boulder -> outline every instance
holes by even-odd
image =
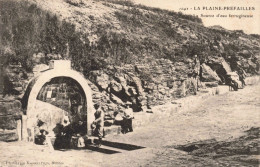
[[[226,62],[224,58],[220,57],[215,57],[211,56],[213,57],[209,57],[209,59],[207,63],[207,65],[209,65],[210,66],[212,70],[216,71],[220,69],[220,68],[224,70],[222,71],[225,71],[225,73],[231,72],[232,71],[229,64]]]
[[[100,88],[103,90],[106,90],[107,89],[110,82],[109,80],[109,76],[101,71],[92,71],[90,74],[89,79],[94,83]]]
[[[229,65],[225,60],[224,58],[220,58],[221,64],[223,68],[224,68],[227,73],[232,71]]]
[[[109,76],[105,74],[100,75],[102,76],[97,76],[96,82],[98,86],[102,88],[103,90],[107,89],[107,88],[109,84]]]
[[[243,50],[238,54],[241,56],[245,58],[250,58],[251,57],[251,53],[247,50]]]
[[[216,81],[220,82],[221,80],[215,71],[212,70],[209,66],[204,63],[201,65],[202,69],[202,81],[210,82],[212,81]]]
[[[111,83],[111,88],[113,91],[118,93],[122,91],[122,85],[119,83],[115,81],[111,81],[110,85]]]
[[[136,86],[137,92],[138,90],[139,95],[143,96],[144,94],[143,87],[142,89],[142,84],[140,78],[136,77],[132,77],[133,80]]]

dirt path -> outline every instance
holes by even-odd
[[[155,117],[152,122],[144,127],[138,128],[133,134],[121,135],[113,138],[114,140],[127,143],[131,143],[147,147],[156,149],[155,157],[149,159],[146,165],[149,166],[156,166],[160,165],[167,166],[177,166],[181,165],[188,166],[217,166],[221,163],[224,167],[230,163],[234,165],[240,165],[238,166],[248,165],[248,163],[236,162],[232,162],[225,160],[213,160],[209,158],[202,158],[189,155],[185,152],[181,152],[172,148],[177,145],[179,145],[206,140],[213,139],[220,141],[232,141],[233,139],[245,134],[244,131],[249,129],[252,127],[260,127],[260,93],[260,84],[252,86],[248,86],[245,88],[236,92],[230,92],[226,94],[211,97],[202,101],[200,106],[184,112],[177,112],[169,117]]]
[[[117,136],[117,140],[134,141],[149,146],[153,146],[155,141],[160,138],[161,142],[157,143],[155,147],[160,146],[158,147],[174,144],[181,144],[214,138],[217,140],[225,140],[237,137],[243,134],[243,131],[255,126],[260,126],[259,118],[260,118],[260,93],[256,93],[260,91],[260,84],[252,86],[249,86],[236,92],[230,92],[226,94],[211,97],[201,102],[200,106],[184,112],[180,111],[175,113],[168,117],[155,117],[151,123],[139,128],[132,134],[128,134],[127,138],[122,135]],[[136,141],[139,138],[148,140],[145,141],[141,140]]]
[[[99,149],[91,148],[84,150],[73,150],[49,152],[47,148],[26,143],[20,142],[7,143],[1,142],[0,145],[1,152],[0,159],[0,166],[94,166],[186,166],[258,166],[255,160],[259,159],[259,155],[251,155],[241,154],[234,156],[215,158],[208,156],[195,156],[186,152],[175,149],[176,145],[184,145],[189,143],[213,139],[217,141],[232,141],[240,136],[245,134],[244,131],[254,127],[260,127],[260,94],[258,93],[260,89],[260,84],[249,86],[237,92],[230,92],[226,94],[211,97],[202,101],[199,106],[186,111],[179,111],[174,113],[170,116],[162,116],[154,115],[150,123],[142,127],[135,129],[133,133],[129,133],[125,135],[108,136],[103,140],[110,141]],[[256,145],[257,149],[260,148]],[[259,141],[259,139],[253,139]],[[119,146],[122,148],[117,148]]]

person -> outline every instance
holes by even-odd
[[[124,110],[123,115],[123,120],[122,133],[124,134],[128,132],[133,132],[132,123],[132,119],[134,118],[133,114],[133,110],[134,109],[130,108],[131,103],[129,102],[127,102],[126,105],[127,109],[126,107],[126,110]]]
[[[95,104],[94,106],[96,110],[95,114],[94,112],[95,120],[92,124],[95,125],[94,132],[94,136],[95,134],[98,138],[98,142],[96,143],[98,147],[100,147],[102,142],[103,133],[104,121],[104,113],[99,104]]]
[[[243,88],[246,84],[245,83],[245,78],[244,71],[242,69],[238,71],[239,80],[241,81],[242,85]]]
[[[84,136],[79,136],[77,146],[77,148],[84,148],[85,146],[85,141],[83,137]]]
[[[193,68],[192,76],[191,76],[192,78],[191,79],[193,87],[194,95],[196,95],[198,90],[200,89],[198,87],[200,79],[200,74],[201,68],[200,61],[197,55],[194,55],[195,59],[194,57]]]
[[[245,79],[244,81],[245,78],[243,74],[238,74],[239,78],[239,79],[241,82],[242,83],[242,87],[243,87],[247,84],[245,84]]]
[[[196,95],[198,90],[198,80],[197,75],[194,71],[191,78],[191,81],[193,88],[194,95]]]
[[[232,87],[234,91],[237,91],[238,89],[238,83],[232,79],[230,75],[229,76],[228,74],[226,82],[228,86],[229,84],[229,90],[232,90]]]
[[[46,130],[42,129],[40,131],[40,135],[37,135],[36,138],[35,143],[41,145],[46,145],[47,144],[46,140],[46,136],[48,133]]]
[[[77,139],[77,148],[84,148],[85,146],[85,141],[84,137],[86,133],[86,125],[84,121],[80,120],[79,120],[77,124],[76,123],[74,129],[76,130],[74,131],[75,135],[74,137]]]
[[[63,127],[61,132],[62,140],[62,147],[63,149],[68,148],[70,148],[71,144],[70,146],[72,135],[73,137],[74,130],[73,125],[68,118],[69,117],[65,117],[63,123]]]
[[[81,120],[79,120],[78,123],[77,122],[74,126],[74,133],[77,135],[81,134],[79,135],[85,135],[87,133],[86,128],[87,130],[85,121]]]

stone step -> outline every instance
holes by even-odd
[[[115,125],[111,125],[113,126],[104,127],[104,136],[111,135],[109,134],[116,135],[121,133],[121,126]]]

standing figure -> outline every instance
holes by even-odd
[[[122,133],[124,134],[128,132],[133,132],[132,123],[132,119],[134,118],[133,114],[133,110],[134,109],[130,108],[131,103],[129,101],[128,103],[127,101],[126,106],[127,107],[123,114],[123,118]]]
[[[245,75],[245,71],[244,73],[243,69],[242,69],[238,71],[239,80],[241,81],[242,85],[243,88],[246,84],[245,81],[246,76]]]
[[[191,79],[193,87],[194,95],[196,95],[198,90],[199,90],[198,87],[200,79],[200,74],[201,70],[200,61],[197,55],[194,55],[194,60],[192,68],[193,68],[193,71],[191,75]]]
[[[234,92],[235,91],[239,90],[238,89],[238,83],[234,80],[232,79],[230,75],[228,75],[226,80],[226,84],[229,85],[229,90],[231,91],[233,87]]]
[[[95,114],[94,112],[95,120],[93,123],[95,125],[94,136],[95,134],[98,138],[98,142],[96,143],[98,147],[99,146],[100,148],[101,144],[103,135],[104,121],[104,113],[99,104],[95,104],[94,106],[96,110]]]

